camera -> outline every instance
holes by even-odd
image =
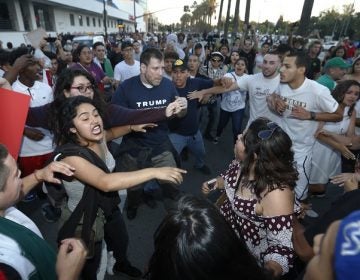
[[[54,43],[57,39],[57,37],[48,37],[44,38],[48,43]]]

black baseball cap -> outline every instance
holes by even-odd
[[[172,70],[174,70],[176,68],[180,68],[182,70],[188,70],[188,68],[187,64],[184,60],[180,59],[177,59],[172,65]]]

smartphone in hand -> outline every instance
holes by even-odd
[[[214,190],[217,180],[216,178],[209,180],[207,183],[209,190]]]

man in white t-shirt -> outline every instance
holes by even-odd
[[[130,78],[136,76],[140,74],[140,62],[134,59],[134,51],[132,43],[130,41],[126,41],[121,44],[121,50],[124,60],[120,62],[115,66],[114,71],[114,78],[116,87],[121,83]]]
[[[276,93],[269,98],[269,105],[273,110],[279,114],[281,120],[280,125],[293,141],[293,145],[294,157],[299,175],[295,190],[296,196],[300,201],[306,200],[308,196],[308,180],[310,173],[312,150],[315,140],[315,133],[318,127],[318,121],[340,121],[342,118],[342,113],[337,101],[331,96],[330,92],[327,88],[312,80],[307,79],[305,75],[308,65],[308,58],[305,54],[299,53],[296,53],[285,56],[280,71],[280,85]],[[310,216],[316,216],[313,212]]]
[[[25,126],[24,133],[18,161],[19,167],[22,171],[23,176],[30,174],[35,170],[44,167],[46,163],[50,158],[54,149],[52,135],[49,130],[42,128]],[[42,70],[37,60],[34,60],[22,69],[19,73],[18,79],[11,85],[13,90],[30,96],[30,107],[35,107],[44,105],[53,102],[53,95],[52,88],[47,84],[37,80]],[[26,198],[29,202],[35,198],[35,193],[32,193]]]
[[[279,122],[279,117],[268,108],[266,98],[275,92],[279,85],[280,81],[278,70],[281,62],[279,56],[275,53],[269,53],[264,56],[262,67],[262,72],[254,75],[244,75],[235,82],[231,79],[224,79],[225,87],[215,87],[192,94],[196,98],[202,98],[202,96],[210,94],[215,94],[232,91],[235,91],[239,89],[243,91],[248,91],[249,95],[249,104],[250,114],[248,124],[247,126],[256,119],[260,117],[265,117],[275,122]]]

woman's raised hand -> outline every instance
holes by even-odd
[[[155,172],[155,178],[162,181],[170,182],[176,184],[181,184],[183,180],[183,175],[181,174],[185,174],[188,172],[185,170],[173,167],[160,167],[158,168],[154,168]]]

